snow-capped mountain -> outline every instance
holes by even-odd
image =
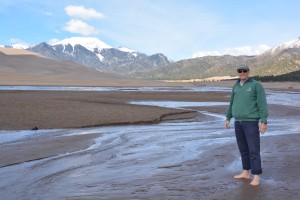
[[[94,67],[99,69],[102,71],[119,73],[124,74],[129,74],[133,71],[136,72],[136,67],[139,70],[146,70],[153,69],[161,67],[170,63],[166,56],[162,54],[155,54],[150,56],[125,47],[114,48],[107,44],[96,38],[86,37],[73,37],[56,42],[50,45],[44,42],[32,47],[28,48],[27,50],[35,52],[51,58],[57,60],[70,60],[90,67]]]
[[[101,41],[97,38],[85,37],[71,37],[57,42],[51,45],[53,45],[53,46],[62,44],[63,45],[69,45],[69,44],[74,47],[74,46],[79,44],[80,45],[91,51],[95,51],[93,50],[96,49],[101,50],[107,48],[112,48],[112,47],[105,43]]]
[[[83,47],[88,50],[95,53],[99,60],[103,62],[104,58],[101,54],[101,50],[106,49],[108,49],[112,48],[112,47],[103,42],[96,38],[86,37],[72,37],[57,42],[51,45],[54,49],[63,53],[66,53],[70,55],[71,56],[76,56],[76,51],[78,51],[79,46]],[[90,65],[87,63],[83,63],[81,64]]]
[[[296,48],[300,48],[300,37],[297,38],[284,43],[278,45],[266,51],[265,53],[269,53],[274,54],[281,51],[285,49]]]

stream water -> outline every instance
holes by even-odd
[[[202,114],[208,115],[210,120],[204,121],[197,119],[167,121],[158,124],[146,125],[113,126],[79,129],[66,129],[26,131],[0,131],[0,144],[19,143],[38,139],[87,134],[102,134],[95,141],[95,143],[86,149],[53,157],[0,168],[0,189],[1,199],[75,199],[82,199],[91,195],[101,193],[102,198],[109,197],[113,192],[127,194],[129,186],[131,191],[140,191],[144,187],[138,184],[140,179],[148,179],[184,162],[198,158],[212,147],[235,143],[234,130],[224,128],[224,116],[199,110]],[[125,90],[152,91],[197,91],[201,92],[208,91],[216,91],[231,92],[226,88],[202,88],[198,87],[180,88],[111,88],[69,87],[65,88],[55,87],[5,87],[1,86],[0,90],[48,90],[74,90],[85,91],[89,90],[98,91]],[[267,137],[274,135],[299,133],[299,114],[298,116],[283,118],[279,116],[269,120],[269,132],[261,137]],[[300,108],[300,93],[268,91],[268,103]],[[202,106],[203,102],[142,101],[144,102],[127,102],[133,104],[139,104],[178,108],[197,106]],[[205,106],[228,105],[228,102],[204,102]]]

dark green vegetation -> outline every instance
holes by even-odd
[[[259,80],[263,82],[267,82],[274,81],[278,82],[283,81],[293,81],[300,82],[300,70],[296,71],[289,73],[281,75],[275,76],[271,75],[273,76],[253,76],[254,79]]]

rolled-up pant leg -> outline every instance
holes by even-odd
[[[251,168],[251,173],[254,174],[261,174],[262,172],[261,164],[260,149],[260,137],[259,133],[258,122],[256,121],[241,121],[243,122],[236,121],[235,124],[235,128],[236,138],[238,146],[241,156],[243,169],[246,170],[250,170]]]

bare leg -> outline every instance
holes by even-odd
[[[243,172],[241,174],[237,175],[234,176],[235,179],[244,179],[242,178],[246,179],[250,179],[250,170],[243,170]]]
[[[258,186],[260,183],[260,176],[258,175],[254,175],[253,179],[250,184],[250,185],[254,186]]]

